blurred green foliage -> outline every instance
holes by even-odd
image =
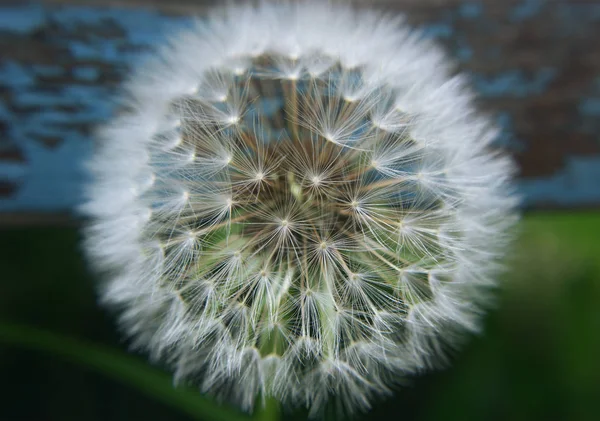
[[[588,212],[527,214],[521,224],[519,237],[508,260],[510,270],[498,294],[496,308],[489,313],[483,334],[470,340],[464,348],[453,356],[450,367],[412,378],[390,398],[379,401],[372,411],[358,419],[447,420],[556,420],[600,420],[600,230],[600,213]],[[0,329],[0,369],[3,403],[0,407],[0,420],[188,420],[196,413],[200,419],[208,419],[202,396],[196,404],[190,388],[171,389],[169,375],[147,363],[144,357],[129,354],[112,317],[95,304],[94,278],[87,270],[80,251],[78,228],[3,228],[0,237],[2,281],[0,285]],[[23,324],[79,339],[74,341],[15,327],[8,322]],[[286,421],[305,418],[305,414],[301,411],[286,416]],[[221,415],[236,417],[234,412],[217,412]]]

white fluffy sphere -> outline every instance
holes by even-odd
[[[386,15],[322,3],[266,4],[255,7],[230,7],[219,10],[190,30],[177,34],[137,71],[126,86],[129,111],[107,123],[100,133],[100,149],[90,163],[93,178],[83,210],[92,219],[86,233],[86,248],[93,263],[108,275],[102,293],[103,301],[119,310],[121,322],[135,344],[172,366],[177,378],[197,381],[203,390],[251,409],[258,396],[270,396],[318,411],[333,394],[347,410],[368,408],[373,395],[383,394],[406,373],[426,367],[444,358],[444,345],[455,343],[461,332],[476,330],[487,289],[493,284],[514,218],[515,199],[510,192],[512,162],[492,147],[496,132],[488,120],[474,113],[471,94],[461,76],[450,76],[447,60],[437,47]]]

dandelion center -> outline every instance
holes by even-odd
[[[384,313],[390,326],[402,326],[415,305],[429,302],[433,297],[428,277],[406,276],[406,270],[426,274],[433,270],[444,271],[451,276],[455,261],[451,248],[440,253],[442,246],[437,230],[452,222],[453,210],[445,196],[454,194],[439,175],[432,183],[438,187],[430,190],[420,181],[429,162],[440,165],[439,159],[416,147],[409,130],[384,130],[373,122],[375,111],[393,112],[393,104],[383,92],[387,87],[367,82],[359,68],[348,69],[334,60],[317,75],[306,66],[312,57],[285,58],[274,53],[240,58],[245,67],[214,67],[198,85],[205,88],[212,79],[228,92],[215,100],[199,92],[173,100],[166,118],[182,121],[175,134],[183,140],[166,151],[159,141],[152,151],[157,163],[167,162],[185,151],[193,154],[192,162],[177,168],[162,169],[161,184],[147,192],[149,206],[160,208],[144,233],[148,242],[160,241],[165,267],[179,270],[162,272],[162,282],[178,292],[189,315],[214,330],[216,325],[239,354],[254,348],[262,355],[300,358],[307,367],[318,368],[320,358],[331,358],[352,364],[352,349],[393,340],[375,329],[378,318]],[[209,286],[217,299],[210,310],[185,291],[199,291]],[[184,187],[184,203],[166,210],[164,204],[169,190]],[[397,230],[408,215],[422,224],[409,233]],[[225,156],[226,166],[209,165],[212,156]],[[301,348],[308,340],[317,344],[308,356]],[[448,238],[457,242],[462,234],[455,229]],[[178,233],[199,233],[186,236],[189,241],[178,241]],[[339,312],[345,314],[343,324],[332,316]],[[225,196],[225,207],[212,205]],[[158,132],[157,141],[169,136]]]

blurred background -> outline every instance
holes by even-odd
[[[504,132],[498,142],[512,153],[521,168],[517,185],[522,198],[524,215],[518,240],[506,261],[510,269],[498,294],[496,308],[487,315],[484,334],[470,339],[448,368],[416,377],[359,419],[446,420],[600,420],[600,0],[364,0],[356,4],[406,14],[408,21],[445,46],[461,71],[468,73],[482,110],[495,118]],[[93,152],[92,129],[116,112],[111,101],[136,57],[161,40],[173,28],[187,25],[219,1],[195,0],[92,0],[0,1],[0,408],[0,420],[147,420],[242,419],[238,413],[216,409],[188,388],[171,389],[170,375],[141,356],[129,353],[111,316],[95,304],[94,278],[87,268],[79,246],[81,221],[74,215],[85,177],[80,164]],[[289,414],[288,419],[304,419],[302,411]]]

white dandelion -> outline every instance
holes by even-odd
[[[136,345],[172,366],[177,379],[198,381],[202,390],[251,410],[258,397],[271,397],[318,412],[333,395],[345,411],[365,410],[375,396],[387,393],[404,375],[437,364],[464,331],[476,331],[487,290],[494,282],[514,218],[515,199],[511,193],[512,161],[494,149],[495,127],[473,110],[471,95],[461,76],[451,76],[445,57],[437,47],[406,28],[400,20],[379,13],[324,3],[309,2],[229,7],[216,11],[194,29],[177,34],[138,70],[126,86],[130,112],[112,120],[100,132],[101,147],[90,163],[93,178],[83,210],[92,220],[86,232],[86,248],[92,260],[109,278],[101,291],[103,302],[118,309],[123,327]]]

